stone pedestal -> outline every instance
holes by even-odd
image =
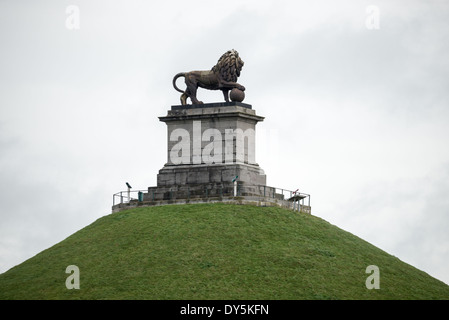
[[[172,106],[167,115],[158,118],[167,124],[167,162],[157,175],[157,187],[180,190],[180,186],[186,186],[190,190],[207,186],[214,188],[228,186],[237,175],[240,185],[266,185],[266,177],[264,172],[255,161],[255,127],[258,121],[263,121],[263,117],[257,115],[250,105],[237,102],[215,103],[199,105],[192,105]]]

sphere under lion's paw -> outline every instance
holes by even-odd
[[[245,95],[244,91],[242,91],[236,88],[233,88],[230,92],[230,97],[231,101],[236,102],[242,102],[244,100],[245,96]]]

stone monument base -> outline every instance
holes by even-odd
[[[209,164],[207,165],[179,165],[175,166],[167,165],[162,168],[157,176],[157,185],[163,187],[177,185],[212,184],[229,183],[237,176],[240,183],[255,185],[266,185],[266,176],[263,171],[259,166],[246,164]]]
[[[147,197],[151,200],[169,200],[175,193],[177,198],[188,198],[196,196],[213,195],[219,196],[228,195],[232,196],[234,191],[234,184],[233,180],[237,177],[239,192],[252,186],[266,186],[266,176],[261,168],[255,165],[243,164],[210,164],[208,165],[185,165],[179,166],[167,165],[158,172],[157,179],[157,187],[149,188]],[[259,192],[254,193],[259,194]]]

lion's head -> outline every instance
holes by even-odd
[[[236,82],[238,77],[240,76],[240,72],[244,64],[244,63],[239,56],[239,54],[236,50],[232,49],[223,54],[220,58],[215,66],[211,69],[214,73],[218,73],[221,79],[230,82]]]

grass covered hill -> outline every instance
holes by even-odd
[[[172,205],[132,209],[105,216],[59,243],[0,275],[0,299],[271,299],[449,299],[449,286],[359,238],[317,217],[302,214],[281,208],[223,204],[198,204],[194,205]],[[379,269],[380,289],[367,289],[365,283],[370,274],[365,272],[368,265],[376,265]],[[79,289],[66,289],[66,278],[72,275],[65,271],[70,264],[79,267]]]

